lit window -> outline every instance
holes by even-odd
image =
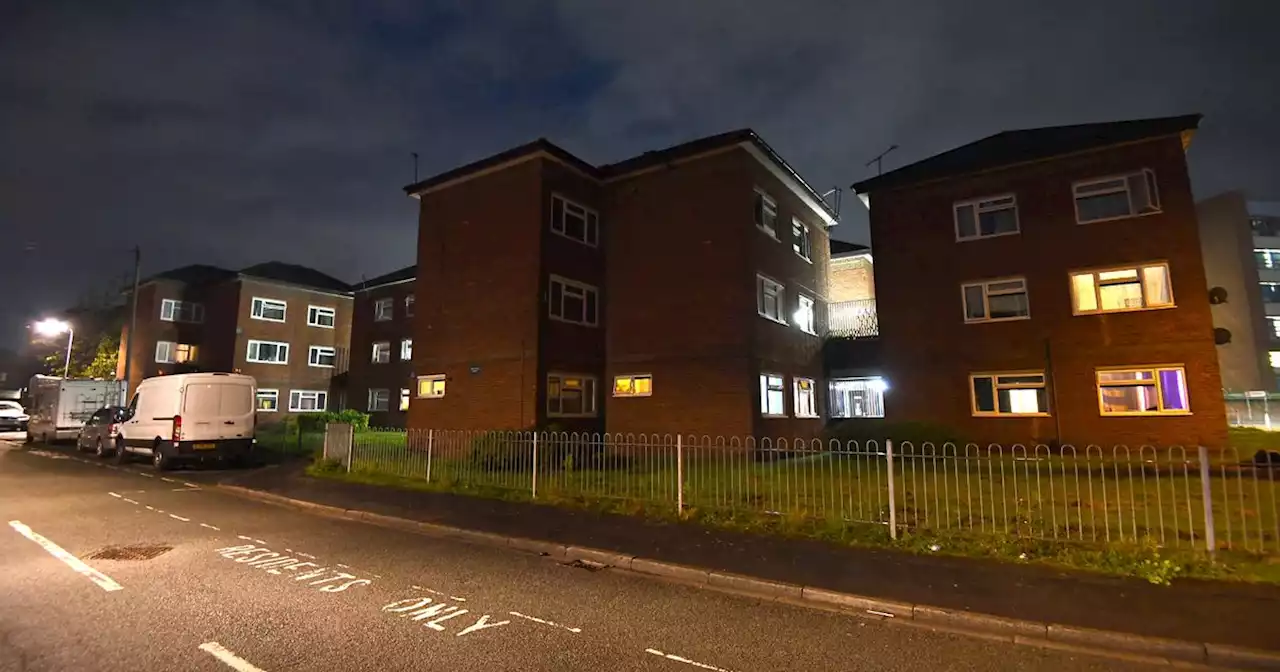
[[[615,377],[613,397],[646,397],[652,395],[652,374],[634,374]]]
[[[317,306],[309,306],[307,322],[308,326],[313,326],[323,328],[334,328],[336,320],[336,310],[332,308]]]
[[[1012,320],[1029,318],[1029,300],[1025,278],[1012,278],[1011,279],[995,280],[964,284],[962,288],[965,321],[970,323]]]
[[[390,390],[386,389],[368,389],[368,399],[367,410],[370,412],[381,412],[389,410]]]
[[[1099,397],[1101,415],[1140,415],[1185,414],[1190,412],[1184,368],[1180,365],[1147,368],[1098,370],[1096,374]]]
[[[283,301],[254,297],[251,304],[251,317],[254,319],[277,322],[286,322],[287,303]]]
[[[808,226],[798,219],[793,218],[792,224],[793,244],[793,250],[798,256],[807,261],[812,261],[810,234]]]
[[[161,321],[196,323],[204,322],[204,308],[202,304],[163,298],[161,308]]]
[[[757,290],[758,314],[766,318],[783,324],[787,324],[783,306],[784,300],[784,285],[762,275],[757,275]]]
[[[1280,303],[1280,283],[1268,282],[1262,282],[1260,285],[1262,300],[1266,303]]]
[[[327,392],[323,391],[303,390],[294,390],[290,392],[289,401],[289,411],[294,412],[322,412],[326,410],[327,402]]]
[[[164,341],[158,341],[156,346],[155,361],[158,363],[189,363],[195,361],[197,348],[195,345]]]
[[[415,300],[416,302],[415,295],[411,294],[404,297],[404,313],[406,317],[414,317]]]
[[[374,301],[374,321],[389,321],[393,319],[394,315],[394,300],[391,298],[383,298]]]
[[[388,363],[391,358],[391,346],[390,342],[377,342],[372,344],[372,350],[371,359],[372,363]]]
[[[596,212],[558,195],[552,195],[551,230],[560,235],[594,247],[598,244],[598,216]]]
[[[404,412],[408,411],[410,403],[411,390],[407,388],[400,388],[400,398],[398,410]]]
[[[1269,363],[1273,369],[1280,369],[1280,351],[1271,351],[1268,353],[1269,359]]]
[[[975,374],[970,376],[971,384],[972,414],[977,416],[1047,415],[1048,410],[1046,384],[1043,372]]]
[[[434,374],[436,375],[419,376],[417,380],[417,398],[440,398],[445,396],[446,378],[444,374]]]
[[[336,364],[336,350],[334,347],[320,346],[310,346],[308,353],[308,365],[314,367],[333,368]]]
[[[955,203],[953,207],[957,242],[1019,233],[1016,198],[1013,194]]]
[[[274,412],[278,411],[279,399],[279,391],[275,389],[258,389],[256,395],[256,404],[258,412]]]
[[[1085,223],[1112,220],[1161,211],[1154,171],[1147,169],[1129,174],[1080,182],[1073,185],[1077,223]]]
[[[248,341],[246,361],[255,363],[288,364],[289,343],[253,340]]]
[[[811,379],[805,378],[795,378],[793,382],[794,392],[794,412],[796,417],[809,418],[819,417],[816,402],[815,382]]]
[[[754,196],[754,217],[755,225],[773,238],[778,239],[776,227],[777,211],[777,204],[769,195],[760,189],[756,189]]]
[[[1074,272],[1071,277],[1074,314],[1082,314],[1142,310],[1174,306],[1167,263],[1161,263],[1120,269]]]
[[[785,384],[782,375],[764,373],[760,375],[760,410],[762,415],[768,417],[785,417]]]
[[[547,415],[553,417],[594,417],[596,413],[596,381],[594,377],[584,375],[551,374],[547,375]]]
[[[587,326],[596,326],[598,322],[598,291],[596,287],[557,276],[551,275],[549,286],[549,315],[551,319]]]
[[[796,326],[806,333],[816,335],[815,318],[815,300],[811,297],[803,295],[798,295],[798,307],[794,317]]]
[[[861,377],[857,378],[839,379],[830,381],[831,399],[831,416],[837,418],[884,418],[884,395],[887,385],[882,377]]]
[[[400,345],[400,359],[403,361],[412,361],[412,351],[413,339],[402,339]]]

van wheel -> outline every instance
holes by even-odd
[[[152,464],[156,471],[163,471],[169,469],[171,465],[171,461],[169,457],[165,455],[161,446],[157,445],[153,447]]]
[[[125,448],[124,439],[122,438],[117,438],[116,443],[114,456],[116,464],[126,464],[128,460],[128,453]]]

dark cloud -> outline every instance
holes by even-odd
[[[863,163],[893,143],[887,169],[1007,128],[1198,112],[1207,116],[1190,154],[1198,194],[1242,187],[1258,196],[1280,197],[1280,135],[1275,26],[1280,24],[1280,3],[1264,0],[1139,0],[1062,3],[994,2],[775,2],[652,0],[643,4],[574,0],[421,3],[395,0],[353,3],[61,3],[11,2],[0,13],[0,207],[6,295],[0,341],[19,337],[26,317],[67,304],[83,289],[127,271],[129,247],[142,244],[148,271],[195,261],[236,266],[275,258],[311,265],[351,281],[411,263],[416,231],[413,203],[399,192],[412,176],[409,152],[419,151],[424,175],[539,136],[552,137],[589,160],[601,162],[733,127],[754,126],[817,187],[844,185],[869,174]],[[866,240],[865,214],[847,197],[840,238]]]

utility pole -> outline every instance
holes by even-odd
[[[134,247],[134,274],[132,288],[130,295],[131,313],[129,328],[125,336],[123,352],[124,358],[123,378],[125,382],[126,397],[133,391],[128,389],[131,370],[132,350],[137,324],[137,293],[140,280],[141,257],[139,245]],[[127,400],[120,400],[126,403]]]

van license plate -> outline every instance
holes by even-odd
[[[212,450],[217,448],[216,444],[212,443],[197,443],[192,446],[196,450]]]

